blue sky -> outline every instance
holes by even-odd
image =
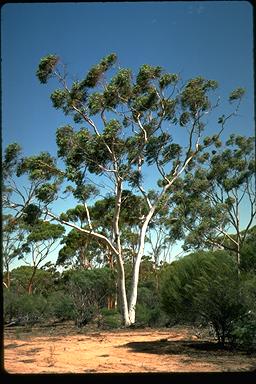
[[[245,1],[175,2],[157,2],[57,3],[8,3],[1,9],[2,41],[2,124],[3,146],[16,140],[21,143],[27,155],[46,149],[55,151],[55,129],[67,121],[62,113],[53,109],[49,97],[52,84],[45,86],[40,85],[35,75],[40,58],[50,53],[58,54],[68,66],[69,73],[75,76],[82,77],[90,67],[105,55],[111,52],[116,52],[119,58],[120,65],[131,68],[136,71],[141,64],[161,65],[170,72],[180,73],[184,80],[198,75],[217,80],[220,85],[220,93],[225,99],[230,91],[238,86],[246,87],[247,93],[240,112],[242,119],[235,122],[232,130],[242,129],[243,133],[250,134],[253,129],[253,84],[252,7],[250,3]]]
[[[220,86],[218,91],[221,98],[226,99],[231,91],[238,86],[244,87],[247,93],[242,104],[238,118],[227,127],[228,131],[248,135],[254,135],[253,62],[253,9],[250,3],[245,1],[165,1],[150,2],[42,3],[8,3],[1,8],[2,108],[2,148],[15,141],[21,144],[26,155],[32,155],[44,150],[56,154],[55,130],[66,123],[66,117],[62,113],[53,109],[49,96],[55,84],[41,85],[35,75],[40,58],[50,53],[59,55],[67,65],[69,73],[77,78],[82,78],[90,67],[108,53],[116,52],[121,66],[130,68],[135,71],[143,64],[160,65],[170,72],[179,73],[184,80],[200,75],[207,78],[217,80]]]

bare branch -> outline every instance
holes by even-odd
[[[57,216],[48,211],[47,210],[47,215],[51,217],[57,221],[61,223],[77,230],[80,232],[85,233],[101,241],[107,245],[112,251],[115,255],[118,255],[119,253],[107,237],[103,235],[90,230],[85,229],[78,226],[74,224],[61,219]]]

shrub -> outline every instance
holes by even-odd
[[[14,292],[6,290],[4,294],[4,322],[11,322],[13,321],[20,325],[34,324],[39,321],[43,320],[46,316],[47,300],[41,295],[34,295],[24,294],[17,296]]]
[[[194,298],[194,305],[195,309],[203,320],[205,322],[213,326],[218,342],[224,345],[225,341],[231,338],[232,323],[246,312],[246,307],[244,298],[240,291],[240,283],[235,269],[233,269],[229,262],[221,262],[221,266],[218,264],[219,260],[215,260],[217,261],[212,263],[212,269],[207,271],[202,271],[201,275],[195,282],[195,286],[197,291]]]
[[[152,283],[151,285],[150,282],[146,282],[143,286],[139,286],[138,291],[138,302],[136,306],[136,324],[142,326],[159,326],[157,327],[163,326],[166,322],[166,316],[161,307],[159,294]]]
[[[49,316],[52,317],[56,318],[60,321],[70,320],[74,320],[75,316],[74,309],[74,305],[70,296],[70,295],[62,291],[57,291],[59,292],[54,292],[50,295],[49,295],[47,299],[48,305],[48,309],[47,311]]]
[[[138,326],[142,326],[144,327],[149,325],[151,315],[150,314],[150,310],[146,305],[138,303],[136,307],[136,325]]]
[[[231,332],[230,333],[230,337],[232,341],[235,346],[246,350],[249,352],[254,351],[256,351],[256,315],[250,311],[248,313],[233,323]]]
[[[215,252],[200,252],[189,255],[171,264],[165,275],[165,278],[162,289],[162,299],[163,307],[172,320],[184,320],[192,322],[198,321],[204,324],[212,325],[214,329],[216,337],[221,344],[233,338],[232,334],[234,324],[245,315],[248,310],[248,305],[250,294],[246,294],[242,287],[242,280],[238,278],[236,266],[232,258],[225,251],[219,251]]]
[[[199,253],[189,255],[170,264],[163,273],[161,288],[161,300],[163,308],[170,318],[170,323],[183,322],[191,322],[193,323],[197,321],[199,317],[198,313],[195,309],[194,304],[194,298],[197,290],[194,283],[201,274],[201,271],[208,268],[212,258],[203,252],[197,252]]]
[[[112,292],[114,284],[111,283],[113,278],[111,272],[108,268],[97,268],[99,269],[87,270],[72,270],[67,272],[64,277],[67,282],[67,288],[73,304],[75,323],[80,327],[85,325],[92,321],[99,313],[99,309],[104,306],[107,298],[107,295]]]
[[[112,309],[102,308],[100,312],[101,314],[101,321],[100,326],[104,328],[111,328],[109,329],[115,328],[119,328],[122,324],[122,319],[120,314],[117,309]]]
[[[253,272],[243,274],[241,284],[241,291],[245,301],[247,310],[245,314],[237,320],[233,322],[232,326],[231,335],[231,340],[234,345],[240,348],[245,349],[250,352],[256,350],[256,276]]]

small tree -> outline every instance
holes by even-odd
[[[6,273],[5,285],[9,288],[11,283],[10,276],[10,265],[16,259],[24,258],[25,254],[29,252],[27,241],[28,229],[24,220],[26,217],[28,224],[30,219],[32,224],[38,217],[39,208],[32,204],[36,199],[45,196],[46,190],[48,191],[48,196],[52,196],[57,185],[57,179],[60,180],[52,171],[52,167],[51,160],[45,153],[37,158],[38,161],[45,164],[45,169],[40,171],[36,170],[32,159],[26,161],[21,155],[21,148],[16,142],[7,146],[4,152],[2,163],[2,174],[3,178],[2,195],[3,218],[2,231],[3,257],[3,266]],[[21,183],[18,177],[23,175],[24,168],[30,166],[31,171],[28,180],[24,178]],[[46,181],[51,179],[52,184],[47,186]],[[51,170],[49,177],[49,167]],[[45,202],[47,205],[47,198]]]
[[[21,148],[17,143],[13,143],[5,149],[2,164],[2,174],[3,178],[2,193],[2,197],[3,217],[2,224],[3,266],[5,273],[4,285],[9,288],[11,283],[10,274],[10,266],[14,260],[20,256],[25,250],[25,231],[20,222],[20,218],[24,209],[31,201],[33,193],[33,186],[30,190],[30,193],[25,190],[25,194],[22,194],[15,181],[15,176],[19,159],[21,152]]]
[[[20,221],[16,219],[11,215],[3,215],[2,230],[3,259],[4,279],[4,285],[8,288],[10,288],[11,284],[10,269],[11,265],[16,259],[20,259],[24,253],[29,251],[26,244],[26,232]]]
[[[220,141],[216,141],[217,148],[211,152],[206,152],[197,158],[197,165],[192,172],[188,174],[176,189],[172,191],[172,200],[176,205],[172,212],[171,217],[177,221],[170,221],[174,236],[185,237],[184,249],[195,248],[226,249],[236,257],[238,271],[240,271],[241,251],[251,230],[256,215],[255,202],[255,169],[254,138],[231,135],[223,147]],[[241,212],[246,209],[246,222],[241,225]],[[205,142],[209,142],[210,138],[206,138]],[[224,117],[219,121],[223,122]]]
[[[58,224],[54,224],[47,222],[38,221],[31,226],[28,226],[29,233],[27,237],[27,241],[26,246],[30,249],[30,253],[32,266],[32,272],[28,284],[28,293],[32,295],[34,281],[37,270],[42,263],[56,248],[56,242],[63,234],[65,230],[62,225]],[[27,264],[26,256],[24,259]]]

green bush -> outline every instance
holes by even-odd
[[[4,321],[8,323],[14,321],[15,323],[23,325],[32,324],[32,325],[39,321],[42,321],[46,316],[47,300],[41,295],[30,295],[26,293],[25,294],[17,295],[14,291],[5,290],[4,295]]]
[[[195,286],[197,290],[194,299],[194,307],[204,322],[212,325],[219,343],[224,344],[226,340],[229,340],[231,336],[232,325],[234,321],[246,312],[246,307],[245,300],[240,291],[240,285],[236,271],[227,263],[221,263],[221,270],[218,264],[219,260],[216,260],[216,264],[212,263],[212,271],[202,271],[201,275],[195,282]],[[211,275],[215,270],[215,276]]]
[[[17,313],[16,304],[17,298],[16,294],[9,289],[4,289],[3,294],[3,317],[4,323],[9,323],[15,319]]]
[[[166,316],[161,307],[160,298],[158,293],[152,282],[148,281],[149,282],[144,282],[143,286],[139,286],[138,291],[138,301],[136,307],[136,324],[141,326],[158,327],[165,325],[166,321]]]
[[[251,294],[248,289],[243,289],[243,282],[238,276],[236,266],[232,258],[225,251],[218,251],[216,252],[200,252],[189,255],[171,264],[166,272],[162,289],[162,299],[163,307],[172,320],[183,320],[193,322],[199,321],[204,324],[212,325],[215,331],[215,335],[219,342],[223,344],[233,338],[232,333],[234,324],[248,312],[248,305]]]
[[[72,299],[68,294],[62,291],[57,291],[59,292],[54,292],[48,296],[47,300],[48,304],[48,308],[47,312],[49,317],[53,317],[59,320],[60,321],[71,320],[75,320],[74,305]]]
[[[244,298],[246,304],[247,312],[241,317],[237,320],[233,322],[232,326],[231,335],[231,340],[234,345],[240,348],[245,349],[248,351],[256,351],[256,275],[251,272],[242,275],[241,288],[241,292]]]
[[[102,308],[100,312],[101,314],[101,321],[100,326],[104,328],[110,328],[108,329],[119,328],[122,324],[122,319],[120,314],[117,309],[112,309]]]
[[[212,258],[207,256],[203,251],[198,253],[189,255],[176,261],[175,261],[168,266],[163,273],[161,287],[161,300],[163,308],[168,315],[170,323],[182,322],[195,322],[199,319],[199,315],[197,311],[195,311],[194,305],[194,297],[197,292],[194,283],[201,274],[201,271],[207,268]]]
[[[64,277],[68,291],[72,301],[74,310],[74,318],[77,326],[81,327],[91,322],[99,313],[99,309],[103,307],[106,303],[107,297],[108,294],[113,293],[113,277],[110,270],[107,268],[97,268],[99,269],[87,270],[73,270],[67,271]]]
[[[136,325],[139,326],[144,326],[144,327],[149,325],[151,315],[150,312],[151,312],[149,308],[146,305],[138,303],[136,307]]]
[[[231,337],[233,344],[238,347],[247,350],[248,352],[255,351],[256,351],[256,315],[250,311],[246,314],[246,315],[241,318],[233,323],[230,337]]]

